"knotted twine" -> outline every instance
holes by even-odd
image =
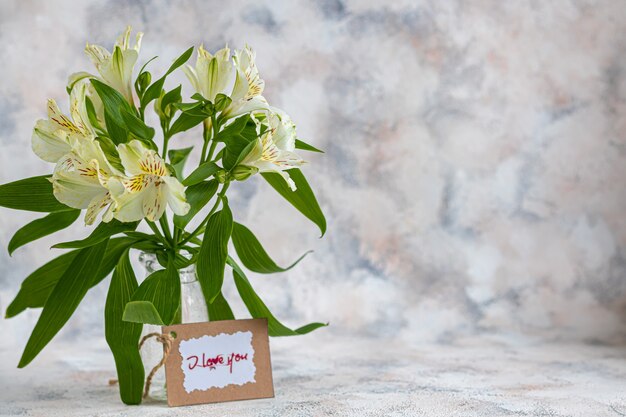
[[[174,339],[168,334],[154,333],[150,333],[144,336],[141,340],[139,344],[139,348],[140,350],[145,341],[152,337],[155,337],[157,341],[163,345],[163,357],[157,365],[153,367],[146,379],[143,396],[145,399],[148,395],[152,380],[157,371],[164,365],[171,351]]]

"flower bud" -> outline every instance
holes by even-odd
[[[221,183],[225,183],[228,179],[228,174],[224,169],[220,170],[215,174],[216,179]]]
[[[251,176],[257,173],[259,170],[257,167],[244,165],[238,165],[233,169],[232,174],[233,178],[238,181],[243,181],[247,179]]]

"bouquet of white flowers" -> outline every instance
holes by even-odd
[[[189,47],[155,82],[145,63],[134,78],[142,37],[140,32],[132,45],[130,27],[117,39],[112,52],[100,46],[88,44],[85,51],[95,65],[98,74],[83,72],[70,75],[67,89],[70,103],[69,116],[63,113],[52,98],[47,104],[48,117],[35,123],[32,139],[33,152],[43,160],[55,164],[52,175],[32,177],[0,186],[0,206],[49,214],[20,228],[9,243],[9,251],[70,226],[85,209],[85,224],[99,223],[85,239],[55,244],[54,248],[71,249],[34,271],[22,284],[20,291],[5,313],[10,318],[29,308],[43,308],[18,366],[26,367],[68,321],[87,291],[113,272],[105,307],[106,337],[116,362],[122,400],[130,405],[141,402],[144,371],[137,347],[143,324],[169,325],[180,321],[181,301],[179,270],[194,265],[211,321],[235,318],[221,291],[227,264],[230,268],[239,294],[253,318],[268,318],[270,336],[299,335],[324,325],[316,322],[292,331],[277,320],[255,292],[238,263],[257,273],[273,273],[287,270],[277,265],[269,256],[253,233],[245,226],[234,221],[226,194],[230,184],[259,175],[324,233],[327,224],[314,195],[299,167],[305,163],[296,150],[321,152],[297,138],[295,126],[286,113],[270,105],[263,96],[264,83],[255,64],[255,54],[248,46],[232,53],[227,47],[213,54],[199,46],[195,66],[185,65],[195,50]],[[163,267],[138,284],[129,259],[130,248],[152,253]],[[196,92],[184,100],[181,87],[165,90],[167,76],[181,67]],[[203,126],[196,147],[172,149],[176,134]],[[146,122],[145,114],[152,106],[160,121],[161,139]],[[199,164],[186,175],[185,162],[193,151],[199,152]],[[239,262],[228,254],[228,245],[231,239]],[[136,230],[145,221],[151,233]],[[194,228],[187,227],[197,215]]]

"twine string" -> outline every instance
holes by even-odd
[[[164,365],[171,351],[174,339],[168,334],[156,333],[157,332],[147,334],[142,338],[139,344],[139,350],[147,340],[152,337],[156,338],[157,342],[161,343],[163,346],[163,354],[162,358],[158,364],[153,367],[146,379],[143,396],[145,399],[148,395],[152,380],[157,371]]]

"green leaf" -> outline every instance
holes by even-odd
[[[108,161],[113,167],[117,169],[121,172],[125,172],[125,169],[121,162],[121,159],[115,143],[108,137],[101,136],[97,136],[96,138]]]
[[[91,83],[102,101],[105,114],[105,124],[110,137],[116,144],[125,143],[128,139],[128,131],[122,114],[125,111],[132,114],[134,110],[125,98],[116,90],[104,83],[96,79],[90,79]]]
[[[236,166],[247,154],[254,144],[252,142],[256,140],[258,136],[256,129],[256,124],[249,118],[251,117],[247,115],[237,119],[232,123],[226,127],[217,135],[216,140],[225,143],[224,153],[222,159],[223,165],[226,170],[230,170]]]
[[[10,255],[18,248],[38,239],[64,229],[71,225],[80,216],[80,210],[69,210],[66,211],[51,213],[44,217],[33,221],[24,226],[15,233],[8,245],[8,251]]]
[[[183,111],[179,116],[173,123],[167,133],[170,137],[176,134],[190,129],[198,125],[203,122],[206,118],[211,116],[203,112],[199,114],[193,114],[187,111],[188,112]]]
[[[181,229],[184,229],[185,227],[202,208],[209,202],[216,192],[219,184],[217,180],[211,180],[198,183],[188,187],[185,192],[187,201],[190,205],[190,210],[186,215],[182,216],[174,215],[174,224]]]
[[[73,209],[59,202],[54,196],[52,184],[49,180],[50,176],[38,176],[0,185],[0,206],[14,209],[38,212],[55,212],[73,210]]]
[[[245,305],[253,318],[264,318],[268,320],[268,332],[270,336],[289,336],[302,335],[328,325],[323,323],[311,323],[294,330],[285,326],[276,319],[254,290],[249,281],[242,270],[231,257],[228,257],[228,264],[233,268],[233,277],[238,291]]]
[[[207,306],[210,321],[232,320],[236,319],[227,301],[223,295],[221,291],[215,299],[214,299],[213,303],[208,303]]]
[[[197,267],[197,274],[207,305],[213,302],[217,297],[221,291],[224,275],[225,265],[228,254],[227,246],[232,232],[233,223],[232,214],[226,202],[225,201],[223,209],[215,213],[210,217],[207,223],[202,244],[198,258]]]
[[[300,212],[318,226],[323,236],[326,231],[326,220],[314,194],[301,171],[296,168],[288,170],[289,175],[296,185],[297,191],[292,191],[287,184],[283,177],[276,173],[270,172],[262,173],[262,175],[268,183]]]
[[[117,371],[120,395],[122,400],[125,404],[137,404],[141,403],[145,375],[138,345],[143,325],[123,321],[122,317],[127,304],[138,287],[137,281],[130,262],[128,250],[126,250],[119,260],[112,277],[105,305],[105,334],[107,342],[114,357]]]
[[[161,94],[165,80],[165,76],[156,81],[148,87],[143,95],[140,100],[141,109],[145,109],[150,102],[154,100],[159,98]]]
[[[127,321],[161,325],[168,325],[172,323],[180,306],[181,293],[179,273],[174,264],[173,260],[170,259],[166,269],[157,271],[153,273],[145,279],[134,293],[124,312],[123,320]]]
[[[143,66],[141,68],[138,73],[140,74],[144,72],[145,68],[154,60],[158,58],[158,56],[153,56],[152,58],[145,62]]]
[[[226,126],[220,131],[216,137],[217,141],[225,143],[229,141],[231,137],[239,135],[243,131],[248,127],[254,127],[256,137],[256,126],[251,119],[249,115],[244,115],[236,119],[231,123]]]
[[[15,298],[8,307],[6,313],[6,318],[13,317],[28,308],[42,308],[60,278],[66,271],[80,250],[75,250],[64,254],[50,261],[32,273],[22,282],[20,290]],[[117,263],[122,253],[136,241],[134,239],[124,238],[114,238],[109,241],[105,254],[99,269],[98,273],[94,275],[94,279],[91,285],[94,286],[101,282],[113,269]]]
[[[317,148],[316,148],[309,144],[301,140],[297,139],[296,138],[295,144],[295,148],[298,149],[314,152],[320,153],[324,153],[323,151]]]
[[[194,146],[186,148],[180,149],[173,149],[168,151],[168,155],[170,163],[173,167],[175,171],[177,178],[182,180],[183,176],[184,167],[187,159],[190,153],[193,149]]]
[[[85,97],[85,106],[90,124],[95,128],[101,130],[103,129],[100,125],[93,102],[90,97],[86,96]]]
[[[84,239],[60,243],[51,247],[56,248],[83,248],[95,245],[103,241],[116,234],[135,230],[138,224],[138,222],[123,223],[115,219],[114,219],[107,223],[101,222],[88,237]]]
[[[139,139],[143,141],[151,142],[155,134],[155,130],[151,127],[148,126],[131,111],[125,109],[121,109],[120,113],[125,124],[129,131],[133,134]]]
[[[195,184],[199,183],[205,179],[213,175],[220,170],[219,166],[213,162],[208,161],[202,164],[191,173],[182,183],[186,186],[191,186]]]
[[[165,112],[169,104],[177,103],[181,101],[182,97],[181,95],[182,85],[179,86],[171,90],[164,95],[161,100],[160,106],[162,112]]]
[[[188,267],[196,262],[196,256],[186,257],[179,253],[174,256],[174,267],[178,270],[180,270]],[[171,256],[171,251],[159,250],[155,252],[158,261],[161,266],[167,267],[169,261]],[[197,249],[194,249],[195,253],[197,253]]]
[[[116,266],[122,254],[135,244],[136,239],[124,237],[119,237],[110,239],[98,273],[94,276],[94,280],[92,286],[99,284],[103,279],[107,277]]]
[[[144,110],[152,100],[156,99],[160,96],[165,80],[169,74],[189,60],[193,52],[194,47],[191,47],[176,59],[165,74],[151,85],[147,89],[142,97],[141,96],[140,105]]]
[[[110,138],[116,145],[119,144],[128,142],[128,137],[129,133],[127,129],[122,125],[115,121],[111,114],[105,111],[104,117],[107,133]]]
[[[174,61],[167,71],[165,75],[168,75],[181,66],[187,62],[193,53],[194,48],[193,46],[189,48]]]
[[[15,316],[28,308],[37,308],[42,307],[60,278],[68,268],[79,251],[75,250],[60,256],[47,263],[32,273],[22,282],[20,290],[15,298],[7,308],[6,314],[5,318],[10,318]]]
[[[240,259],[246,268],[252,271],[265,274],[272,273],[283,272],[292,268],[302,260],[310,251],[304,254],[288,267],[284,268],[277,265],[269,256],[257,238],[248,228],[241,224],[235,222],[233,226],[232,237],[233,244]]]
[[[233,171],[248,155],[257,145],[258,144],[255,140],[247,144],[247,146],[241,150],[235,161],[229,171]],[[229,164],[225,163],[225,167]],[[258,173],[258,168],[257,171]]]
[[[93,271],[99,269],[108,241],[106,240],[96,245],[81,249],[65,272],[60,278],[46,302],[42,312],[28,341],[18,366],[22,368],[29,364],[58,332],[71,316],[90,287],[93,280]]]
[[[123,316],[123,321],[142,324],[165,325],[159,313],[153,303],[149,301],[131,301],[126,304]]]

